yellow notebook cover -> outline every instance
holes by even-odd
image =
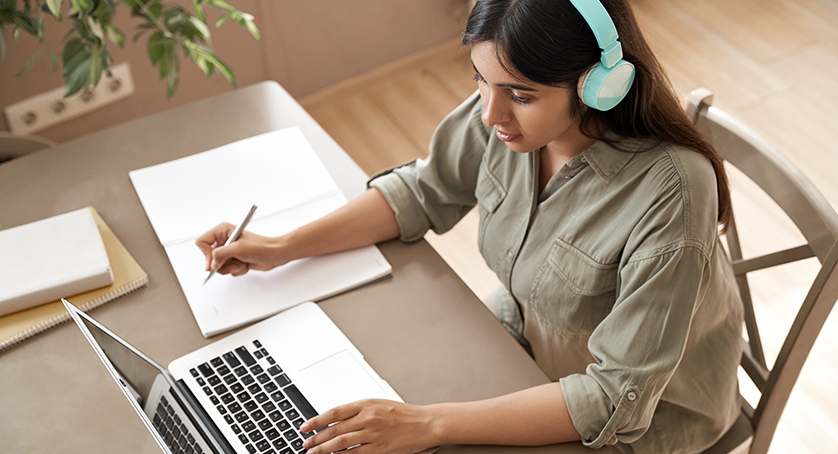
[[[110,262],[114,277],[114,284],[85,293],[68,297],[70,301],[82,310],[90,310],[145,285],[148,281],[148,276],[135,259],[119,240],[93,207],[88,207],[91,211],[101,234]],[[6,350],[26,339],[70,319],[70,317],[60,300],[0,317],[0,351]]]

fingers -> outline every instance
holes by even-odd
[[[212,251],[217,247],[224,244],[234,229],[234,225],[227,223],[222,223],[199,236],[195,243],[207,259],[206,264],[206,272],[211,269],[210,263],[212,258],[211,255]]]
[[[306,421],[300,428],[300,432],[311,432],[315,429],[332,425],[348,419],[357,415],[361,409],[361,405],[356,402],[333,408],[325,412]],[[322,433],[327,431],[326,430],[319,432]]]

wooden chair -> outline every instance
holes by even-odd
[[[711,142],[724,159],[746,175],[782,209],[804,237],[806,244],[757,257],[743,258],[736,222],[731,223],[726,235],[729,252],[745,309],[747,338],[742,338],[745,345],[741,365],[761,393],[755,409],[742,397],[742,412],[736,423],[722,439],[705,453],[766,453],[784,408],[805,361],[838,296],[838,215],[808,179],[785,157],[744,126],[712,105],[712,93],[703,88],[693,91],[687,109],[688,115]],[[751,272],[804,259],[817,256],[820,268],[795,318],[772,367],[767,366],[755,315],[747,274]]]

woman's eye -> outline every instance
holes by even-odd
[[[477,73],[476,72],[473,78],[473,79],[478,82],[484,82],[485,80],[482,76],[481,74]]]
[[[529,102],[529,98],[520,97],[516,95],[513,93],[510,94],[511,98],[513,102],[521,104],[525,104]]]

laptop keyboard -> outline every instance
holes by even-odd
[[[194,430],[191,424],[186,417],[182,415],[182,410],[177,409],[170,404],[165,396],[161,396],[159,401],[152,422],[173,454],[202,454],[205,452],[200,443],[193,435]]]
[[[302,446],[304,440],[313,434],[301,434],[298,429],[306,420],[318,414],[257,339],[251,345],[239,347],[194,368],[190,372],[249,453],[278,454],[295,454],[305,452]]]

